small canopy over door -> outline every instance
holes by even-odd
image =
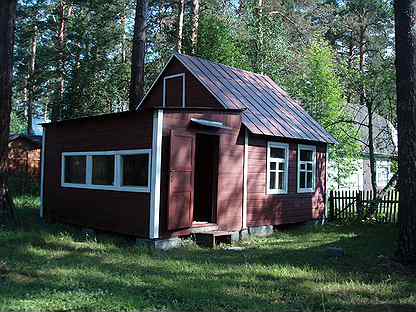
[[[193,168],[195,145],[195,140],[194,135],[188,133],[178,132],[172,129],[171,133],[170,148],[169,188],[168,203],[168,230],[174,230],[184,228],[191,227],[192,223],[193,199],[193,191],[194,177]]]

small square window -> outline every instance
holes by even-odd
[[[270,150],[270,156],[271,158],[275,158],[284,159],[285,157],[285,149],[281,148],[273,148],[273,146]]]
[[[99,155],[97,156],[92,156],[92,184],[101,185],[114,185],[114,155]]]
[[[122,155],[122,169],[123,167],[122,184],[124,186],[135,186],[148,187],[149,158],[148,154],[138,154],[136,155]]]
[[[64,182],[66,183],[81,184],[85,184],[86,182],[86,156],[65,156],[64,159],[64,166],[65,170],[64,175]]]
[[[313,156],[313,152],[310,150],[302,150],[301,148],[300,153],[300,160],[303,161],[312,161]]]

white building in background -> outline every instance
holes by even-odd
[[[391,122],[378,114],[374,114],[373,119],[373,135],[375,143],[376,169],[376,176],[377,186],[381,189],[385,187],[390,179],[393,175],[393,160],[397,155],[397,131],[394,127]],[[330,189],[339,190],[371,190],[371,177],[370,164],[368,151],[368,147],[365,143],[360,143],[362,149],[361,158],[356,161],[356,169],[353,174],[339,181],[337,171],[336,162],[330,161],[329,166],[329,183]],[[356,109],[351,108],[352,115],[357,123],[362,124],[368,124],[368,119],[367,112],[365,107],[354,108]],[[364,142],[368,142],[368,130],[366,126],[357,126],[357,132],[360,136],[359,139]]]

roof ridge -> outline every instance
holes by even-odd
[[[263,74],[259,73],[255,73],[255,72],[239,68],[235,67],[215,61],[210,60],[197,56],[190,55],[177,52],[174,53],[175,56],[178,55],[190,58],[194,58],[199,60],[211,63],[216,65],[221,66],[227,67],[233,70],[244,72],[254,75],[270,78],[271,79],[268,75]]]

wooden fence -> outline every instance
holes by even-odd
[[[331,191],[329,198],[329,216],[331,220],[347,220],[356,217],[364,216],[369,210],[372,202],[374,198],[374,195],[372,191]],[[375,215],[378,221],[389,223],[396,223],[398,220],[398,211],[399,193],[396,191],[389,191],[379,202],[377,207],[371,207],[373,209],[377,209]]]

